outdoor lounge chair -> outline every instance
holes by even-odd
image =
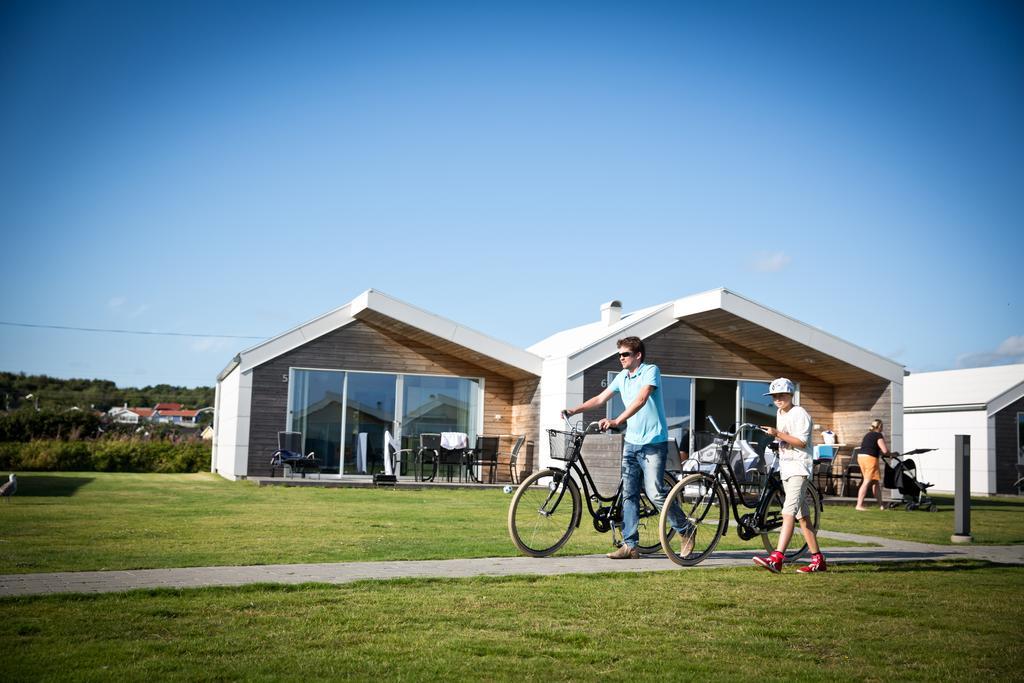
[[[489,471],[488,483],[494,483],[498,461],[498,453],[499,437],[479,436],[476,441],[475,448],[466,453],[466,465],[469,476],[472,480],[483,483],[483,475],[485,469]],[[480,477],[476,475],[476,468],[480,468]]]
[[[315,472],[320,475],[320,462],[313,451],[306,455],[301,454],[302,444],[302,432],[278,432],[278,449],[272,456],[270,463],[272,478],[274,474],[274,469],[281,467],[283,477],[287,471],[293,474],[298,473],[304,478],[307,473]]]
[[[856,483],[855,489],[859,487],[863,480],[863,474],[859,465],[857,458],[860,448],[858,447],[852,449],[849,461],[847,462],[845,470],[842,476],[840,496],[847,497],[847,491],[851,484],[853,476],[857,476],[861,480]]]
[[[420,435],[420,446],[415,455],[416,472],[414,473],[417,480],[422,481],[433,480],[437,470],[441,447],[441,437],[439,433],[425,433]],[[425,469],[428,464],[430,467],[430,473],[428,477],[425,473]]]
[[[509,455],[510,482],[519,485],[519,464],[518,462],[519,454],[525,443],[526,439],[526,435],[520,435],[517,439]]]

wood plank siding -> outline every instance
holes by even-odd
[[[891,424],[891,389],[888,381],[803,346],[730,314],[719,311],[699,315],[701,326],[693,325],[691,318],[680,321],[645,340],[648,360],[658,366],[663,374],[696,377],[765,381],[784,376],[799,384],[801,404],[821,428],[813,433],[814,443],[821,443],[821,430],[830,427],[836,432],[841,443],[858,445],[872,419],[881,418],[887,425]],[[584,371],[584,399],[601,393],[609,371],[617,372],[622,368],[616,355],[612,355]],[[606,417],[603,408],[584,413],[584,420],[588,422]],[[716,330],[734,328],[725,336]],[[771,347],[778,341],[779,348]]]
[[[526,378],[517,370],[517,380],[498,372],[494,368],[505,370],[508,366],[490,363],[488,368],[452,354],[461,347],[451,345],[441,350],[429,344],[433,339],[412,339],[393,329],[386,329],[362,320],[357,320],[254,368],[249,443],[248,476],[270,476],[269,460],[277,445],[277,432],[286,429],[289,368],[296,367],[335,370],[367,371],[483,378],[483,435],[503,436],[500,445],[505,457],[497,472],[502,481],[508,479],[507,454],[511,447],[514,435],[531,428],[528,438],[533,439],[536,431],[536,410],[531,408],[538,400],[536,396],[539,378]]]
[[[1017,414],[1024,411],[1024,396],[997,413],[995,417],[995,453],[996,493],[1003,494],[1018,494],[1017,488],[1012,486],[1018,477],[1017,469],[1018,457],[1018,433]]]

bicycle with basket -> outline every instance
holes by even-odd
[[[538,471],[523,481],[513,494],[508,515],[508,529],[515,546],[525,554],[536,557],[549,556],[563,547],[581,523],[584,499],[595,529],[602,534],[611,531],[613,546],[622,545],[622,481],[612,496],[601,495],[582,455],[582,446],[587,437],[599,432],[598,423],[594,421],[582,430],[567,421],[568,431],[548,430],[551,458],[564,463],[562,467],[555,466]],[[662,548],[659,527],[659,511],[645,494],[641,492],[639,507],[639,542],[637,547],[642,555],[656,552]],[[665,484],[666,491],[676,481],[666,473]]]

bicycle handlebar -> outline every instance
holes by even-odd
[[[707,419],[718,434],[717,435],[731,437],[736,435],[739,433],[745,428],[749,427],[757,429],[761,429],[761,426],[753,423],[743,423],[737,426],[734,432],[727,432],[722,430],[711,415],[707,415]]]
[[[597,433],[600,432],[600,423],[596,421],[590,423],[582,430],[579,429],[570,422],[567,411],[563,410],[561,414],[568,427],[571,432],[578,432],[582,431],[582,433],[587,434]]]

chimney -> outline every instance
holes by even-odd
[[[614,300],[601,305],[601,322],[607,327],[618,323],[621,318],[622,304],[619,300]]]

